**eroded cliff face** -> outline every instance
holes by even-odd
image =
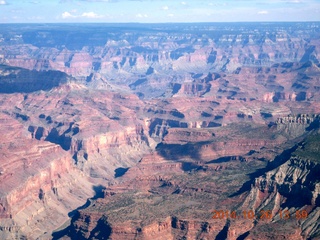
[[[103,237],[106,238],[123,240],[127,239],[130,240],[139,239],[143,240],[154,239],[160,240],[179,239],[183,238],[190,239],[213,239],[217,237],[217,231],[224,225],[219,224],[215,224],[200,220],[180,219],[176,217],[168,217],[143,227],[144,228],[138,228],[134,226],[130,226],[130,223],[125,223],[125,226],[110,226],[105,216],[97,219],[93,219],[90,214],[89,216],[81,216],[81,218],[86,217],[86,221],[97,223],[93,228],[87,229],[87,225],[81,226],[82,221],[79,219],[78,227],[76,231],[70,234],[71,238],[98,239]]]
[[[61,27],[54,37],[48,32],[45,36],[40,28],[31,32],[23,32],[18,42],[12,37],[15,33],[11,31],[4,39],[4,43],[13,43],[21,46],[19,50],[5,46],[9,51],[2,55],[3,61],[8,62],[13,65],[40,70],[41,69],[53,69],[60,70],[75,76],[88,76],[93,70],[100,70],[101,72],[112,71],[120,69],[128,72],[132,69],[145,72],[153,62],[152,68],[156,71],[172,68],[174,70],[187,72],[196,69],[209,69],[208,64],[218,70],[227,70],[231,72],[244,65],[253,66],[267,66],[273,63],[306,61],[311,58],[318,59],[318,42],[315,37],[317,36],[311,24],[305,23],[304,32],[299,31],[301,26],[292,26],[291,30],[285,29],[281,26],[263,26],[256,24],[256,29],[246,26],[242,26],[245,30],[230,30],[227,26],[207,25],[197,26],[200,29],[188,30],[186,25],[172,36],[164,29],[159,33],[154,33],[155,25],[135,33],[126,34],[127,27],[122,31],[114,32],[110,35],[103,31],[111,29],[103,26],[94,33],[98,37],[94,40],[87,38],[90,36],[81,36],[82,40],[74,44],[69,40],[76,37],[68,29],[68,26]],[[270,33],[265,32],[269,30],[274,31],[279,35],[287,35],[282,38],[274,36]],[[40,37],[48,40],[39,43],[35,40]],[[199,31],[208,31],[199,37]],[[20,56],[16,58],[10,57],[13,53]],[[55,39],[59,34],[64,36],[60,39]],[[82,27],[74,25],[73,30]],[[210,34],[214,31],[216,35]],[[30,34],[35,34],[32,38]],[[231,51],[228,47],[232,46]]]
[[[86,34],[74,35],[80,26],[75,25],[73,31],[65,24],[56,32],[37,26],[27,31],[19,26],[13,30],[4,25],[2,31],[6,32],[0,44],[0,85],[4,87],[0,96],[0,238],[8,239],[23,238],[31,239],[42,238],[100,239],[104,238],[121,239],[265,239],[301,239],[319,237],[319,152],[317,137],[311,140],[306,137],[315,133],[319,127],[320,94],[319,89],[319,31],[308,23],[290,25],[257,25],[231,30],[228,26],[201,24],[172,31],[171,26],[151,26],[133,31],[126,26],[116,30],[107,26],[92,29],[81,25]],[[271,210],[272,218],[260,219],[261,210]],[[297,219],[293,218],[297,211],[307,211],[308,217]],[[287,211],[293,216],[290,220],[280,218],[280,210]],[[252,210],[257,218],[249,218],[247,213]],[[231,217],[231,211],[236,211],[238,217]],[[296,148],[283,152],[296,144]],[[72,223],[66,222],[69,215]]]
[[[0,65],[0,92],[3,93],[17,93],[15,92],[27,93],[42,90],[49,90],[71,80],[73,78],[62,72],[53,70],[45,71],[37,71],[33,69],[29,70],[24,68],[13,67],[5,65]]]
[[[319,163],[313,159],[305,159],[300,156],[302,151],[307,148],[304,141],[298,148],[294,147],[278,155],[272,162],[265,163],[260,162],[261,172],[252,174],[260,177],[245,180],[241,177],[244,171],[250,171],[250,166],[258,163],[254,159],[255,153],[249,153],[245,158],[241,157],[223,158],[208,162],[196,161],[186,155],[181,155],[170,160],[160,151],[142,159],[135,167],[131,168],[120,178],[119,182],[106,188],[104,198],[91,203],[87,209],[79,211],[69,227],[69,238],[97,239],[102,236],[114,239],[179,239],[183,238],[192,239],[240,239],[248,237],[255,239],[273,239],[281,237],[285,239],[302,239],[319,237]],[[264,150],[260,150],[259,157],[268,152],[275,147],[264,146]],[[243,187],[236,192],[235,179],[243,181]],[[86,222],[92,215],[96,217],[94,221],[90,221],[90,230]],[[269,229],[277,229],[271,233]],[[251,210],[253,215],[247,215]],[[107,233],[102,229],[108,229]]]
[[[309,144],[315,144],[304,140],[296,149],[290,158],[279,166],[268,171],[263,175],[255,179],[251,187],[250,192],[242,206],[244,208],[256,209],[256,212],[267,209],[270,211],[272,217],[269,220],[271,226],[279,226],[291,224],[295,224],[301,238],[316,238],[320,236],[319,225],[319,206],[320,202],[319,181],[320,166],[318,157],[314,158],[307,155],[312,151],[306,150]],[[250,232],[249,238],[253,236],[258,232]],[[275,237],[279,233],[274,233],[269,235]],[[318,135],[306,138],[318,138]],[[277,159],[271,165],[277,165]],[[320,149],[314,149],[317,153]],[[284,217],[283,213],[287,214]]]
[[[7,94],[1,95],[1,105],[0,109],[2,126],[1,131],[1,149],[2,159],[0,164],[1,192],[1,236],[7,239],[14,238],[15,234],[30,239],[34,239],[40,236],[49,238],[52,231],[68,220],[68,213],[85,203],[86,199],[99,194],[95,191],[102,181],[113,181],[116,169],[122,167],[129,167],[134,165],[144,154],[149,152],[153,142],[145,133],[143,122],[133,114],[138,98],[127,94],[122,95],[118,93],[103,92],[92,94],[86,91],[84,86],[72,84],[62,85],[48,92],[39,92],[28,95],[18,94]],[[128,104],[124,104],[127,100]]]
[[[70,83],[53,89],[48,92],[38,92],[27,95],[23,94],[1,95],[3,121],[6,126],[2,141],[7,148],[5,155],[11,161],[4,161],[1,170],[1,176],[5,179],[2,188],[4,198],[1,198],[1,215],[4,228],[1,234],[8,238],[14,233],[31,238],[48,235],[68,218],[66,213],[85,203],[85,199],[93,196],[95,187],[100,184],[106,188],[98,213],[89,208],[85,215],[75,215],[74,235],[89,238],[100,236],[101,226],[109,226],[111,237],[127,239],[132,238],[145,239],[165,237],[175,239],[182,237],[187,237],[192,239],[213,238],[227,234],[232,239],[252,230],[253,221],[243,219],[243,228],[239,229],[237,225],[220,218],[218,223],[210,218],[208,210],[220,209],[222,205],[213,205],[212,199],[221,199],[217,202],[225,201],[224,209],[229,209],[241,200],[229,200],[226,195],[219,196],[222,192],[232,194],[240,184],[233,176],[241,177],[244,182],[242,167],[249,173],[275,156],[275,148],[316,128],[318,117],[314,115],[285,116],[266,126],[271,120],[283,115],[283,111],[270,117],[261,114],[263,108],[268,108],[272,111],[279,111],[281,107],[292,113],[296,109],[289,104],[273,103],[268,106],[257,106],[255,111],[249,104],[241,103],[241,114],[237,105],[231,105],[232,101],[225,103],[220,103],[211,99],[194,98],[190,99],[154,100],[144,103],[135,96],[125,93],[117,93],[105,90],[95,92],[79,84]],[[115,201],[123,202],[123,207],[128,208],[122,217],[105,215],[103,208]],[[173,203],[183,202],[190,197],[191,205],[188,211]],[[132,203],[140,214],[136,215],[130,209],[130,199],[134,193],[139,195]],[[288,124],[302,125],[294,134],[285,130]],[[146,217],[140,218],[147,209],[148,203],[155,207]],[[16,146],[12,142],[22,137],[24,140]],[[133,214],[129,223],[125,217],[129,212]],[[201,108],[190,108],[187,104],[201,105]],[[158,212],[163,225],[156,221]],[[146,156],[152,149],[158,153]],[[198,201],[203,198],[207,199],[199,206]],[[151,202],[139,205],[150,197]],[[24,172],[19,179],[15,173]],[[161,213],[162,209],[167,208],[171,211]],[[209,123],[214,121],[217,125],[210,127]],[[188,175],[193,172],[197,173],[189,179]],[[226,181],[231,181],[230,185],[223,186]],[[14,149],[17,157],[10,155]],[[304,108],[312,110],[315,105]],[[222,181],[216,184],[217,176]],[[95,200],[90,200],[92,205],[96,204]],[[233,175],[237,168],[241,171]],[[165,130],[156,132],[156,128]],[[126,222],[123,228],[120,222]],[[31,146],[26,151],[25,146]],[[317,202],[317,197],[311,201]],[[118,209],[119,205],[111,208]],[[211,180],[207,184],[208,176]]]
[[[28,139],[26,130],[20,122],[1,112],[1,124],[7,128],[1,128],[1,152],[0,173],[1,188],[0,199],[0,219],[1,229],[0,236],[4,239],[11,239],[15,237],[23,237],[31,239],[48,234],[63,222],[67,220],[66,213],[82,204],[84,198],[92,196],[94,193],[92,189],[93,185],[81,172],[74,167],[70,153],[64,151],[57,145],[47,142]]]
[[[288,199],[297,199],[302,193],[303,197],[303,202],[299,199],[301,205],[305,204],[314,205],[319,202],[319,193],[318,191],[319,185],[317,177],[317,173],[319,172],[319,165],[312,162],[303,160],[298,158],[292,157],[284,164],[275,170],[266,173],[266,175],[256,179],[254,185],[255,190],[265,193],[272,193],[272,196],[264,196],[267,197],[275,197],[278,193]],[[264,208],[264,204],[268,204],[272,201],[275,201],[275,199],[263,199],[259,198],[253,198],[258,202],[255,202],[253,206],[256,208],[259,206]],[[280,206],[282,202],[275,202],[274,205]],[[277,200],[280,200],[279,195]]]
[[[213,223],[210,214],[205,208],[210,201],[210,197],[218,196],[218,192],[213,188],[214,184],[210,178],[209,182],[203,182],[199,186],[183,179],[186,171],[199,168],[198,164],[192,163],[169,161],[157,153],[153,153],[145,157],[134,167],[129,169],[121,178],[119,182],[106,188],[104,198],[92,201],[89,207],[79,212],[73,218],[72,223],[68,229],[68,238],[98,239],[103,237],[113,239],[171,239],[186,238],[190,239],[207,238],[211,238],[216,236],[225,223],[221,221]],[[187,208],[182,201],[183,197],[187,197],[189,202]],[[193,212],[192,217],[185,213],[186,209],[190,209],[189,213]],[[211,174],[217,170],[213,167],[208,170]],[[122,210],[119,212],[113,212],[120,207]],[[201,219],[202,214],[206,215],[205,220]],[[202,197],[204,202],[198,202]],[[196,180],[191,176],[189,180]]]
[[[150,146],[154,145],[153,140],[149,138],[144,126],[144,122],[138,119],[135,112],[136,106],[141,104],[137,97],[126,94],[122,96],[121,94],[102,91],[98,93],[91,92],[83,86],[75,84],[71,84],[62,86],[47,93],[31,95],[26,98],[18,98],[8,95],[4,96],[4,101],[8,101],[12,97],[12,102],[17,101],[16,106],[11,108],[7,108],[8,114],[21,120],[23,124],[28,130],[27,137],[41,141],[46,141],[60,145],[63,150],[69,151],[73,158],[73,162],[81,169],[85,167],[86,162],[94,161],[100,157],[107,154],[107,151],[113,152],[112,156],[115,162],[127,155],[128,159],[134,159],[148,150]],[[130,160],[121,164],[130,164]],[[41,112],[37,112],[40,107]],[[24,116],[22,120],[20,116]]]
[[[298,137],[300,136],[308,130],[310,130],[315,129],[319,127],[319,119],[320,121],[319,115],[298,114],[300,115],[291,115],[284,117],[279,118],[275,121],[278,130],[282,131],[285,135],[294,137]]]
[[[255,24],[251,26],[244,24],[239,27],[216,24],[200,24],[194,27],[184,26],[173,30],[168,26],[150,25],[133,33],[128,26],[121,26],[118,31],[107,26],[92,29],[81,25],[72,25],[72,32],[67,25],[54,28],[54,33],[48,29],[44,32],[41,26],[37,26],[33,29],[28,31],[18,28],[14,31],[4,27],[4,36],[0,46],[0,63],[40,71],[57,70],[72,76],[94,88],[108,88],[106,80],[127,86],[142,98],[158,97],[163,95],[170,96],[175,95],[200,96],[209,93],[228,97],[247,98],[251,83],[258,84],[261,89],[256,97],[254,89],[249,93],[251,98],[258,98],[270,102],[286,100],[303,101],[319,96],[314,89],[308,87],[305,80],[311,81],[318,87],[317,83],[319,76],[311,74],[319,70],[319,33],[316,29],[314,23],[291,23],[290,27],[285,24],[272,25]],[[87,34],[80,36],[76,31],[82,31],[86,28]],[[238,81],[237,85],[233,87],[232,81]],[[294,83],[284,80],[295,79]],[[292,68],[299,72],[292,72]],[[247,87],[241,89],[242,84]]]

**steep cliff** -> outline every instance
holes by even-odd
[[[47,142],[39,141],[28,138],[27,131],[21,123],[6,114],[0,113],[0,120],[3,127],[0,131],[1,137],[0,186],[0,223],[1,227],[0,236],[3,239],[11,239],[15,236],[19,236],[23,238],[33,239],[39,236],[45,235],[57,227],[69,217],[65,214],[83,203],[83,198],[92,196],[94,192],[92,188],[93,184],[89,182],[83,174],[73,166],[72,159],[70,153],[64,151],[57,145]]]
[[[2,238],[9,239],[19,235],[28,239],[34,239],[40,236],[45,237],[68,220],[68,213],[85,203],[87,198],[99,195],[97,186],[103,181],[114,179],[115,169],[134,165],[144,154],[149,152],[153,142],[145,133],[143,121],[137,119],[132,110],[139,101],[137,97],[128,95],[103,91],[99,93],[91,93],[83,86],[71,83],[55,88],[48,92],[37,92],[29,94],[4,94],[0,95],[1,147],[0,176],[1,180],[0,191],[0,220],[2,228],[0,232]]]
[[[319,175],[320,171],[319,158],[319,134],[308,136],[305,140],[298,145],[296,149],[286,161],[275,168],[268,171],[261,176],[255,179],[249,194],[244,202],[242,207],[246,209],[256,209],[256,213],[262,210],[268,209],[273,216],[270,218],[271,224],[280,226],[286,224],[291,221],[296,223],[299,230],[299,234],[303,237],[310,239],[317,239],[320,235],[319,217],[320,199],[319,187],[320,181]],[[279,164],[277,158],[272,165]],[[250,233],[251,237],[255,233]]]
[[[247,237],[262,239],[273,239],[281,237],[285,239],[313,239],[319,237],[319,170],[319,136],[312,130],[307,138],[295,146],[281,153],[282,147],[278,149],[278,155],[274,152],[272,161],[268,162],[261,160],[257,161],[256,157],[272,157],[269,152],[277,150],[275,146],[263,144],[259,148],[259,152],[253,150],[244,155],[219,158],[209,162],[201,161],[201,149],[196,157],[191,154],[196,154],[194,150],[189,152],[187,148],[178,155],[179,150],[169,153],[171,147],[165,145],[157,148],[157,152],[141,159],[137,165],[131,168],[119,177],[119,181],[105,188],[104,198],[91,202],[89,207],[80,211],[73,219],[64,236],[71,238],[98,239],[102,236],[117,239],[179,239],[183,238],[192,239],[243,239]],[[271,227],[278,230],[270,232]],[[244,186],[239,189],[239,182]],[[179,144],[174,147],[179,149]],[[307,117],[301,116],[302,120]],[[279,121],[284,122],[285,118]]]
[[[213,74],[217,77],[222,72],[231,73],[233,78],[238,78],[240,82],[247,81],[254,81],[267,91],[258,97],[263,97],[268,101],[278,101],[284,99],[295,99],[299,101],[310,98],[314,95],[314,91],[306,81],[315,81],[317,89],[319,76],[311,72],[318,72],[319,66],[319,32],[316,23],[281,23],[265,25],[261,23],[234,25],[225,25],[210,23],[206,24],[196,24],[192,27],[182,25],[177,29],[169,25],[159,25],[155,24],[142,27],[137,26],[136,31],[132,31],[131,26],[122,25],[117,27],[105,25],[96,26],[88,25],[79,25],[47,26],[45,32],[42,25],[35,25],[29,31],[18,25],[14,30],[4,27],[2,31],[4,36],[0,46],[0,62],[9,65],[40,71],[54,70],[63,72],[72,76],[92,87],[105,87],[103,83],[106,79],[118,84],[128,86],[141,97],[158,97],[164,94],[168,96],[176,93],[190,95],[200,96],[213,89],[218,90],[225,95],[232,97],[237,90],[222,85],[215,89],[215,84],[209,83],[211,79],[204,77]],[[282,84],[287,84],[283,80],[288,77],[296,80],[288,90],[284,91]],[[98,73],[103,77],[97,81],[92,81],[92,76]],[[291,69],[298,69],[300,74],[292,74]],[[76,32],[87,32],[83,35]],[[16,36],[20,36],[18,41]]]
[[[13,67],[8,66],[4,65],[0,65],[0,93],[18,93],[16,92],[27,93],[42,90],[49,90],[73,79],[65,73],[53,70],[45,71],[28,70],[23,68]]]
[[[3,25],[0,31],[0,124],[0,238],[7,239],[67,238],[76,239],[264,239],[310,239],[319,237],[319,137],[317,133],[319,126],[320,92],[319,57],[319,23],[291,23],[189,24],[176,26],[169,24],[77,25]]]

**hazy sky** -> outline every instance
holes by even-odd
[[[65,22],[169,22],[221,22],[244,21],[320,21],[320,0],[224,0],[153,0],[0,0],[0,23],[33,22],[31,23]]]

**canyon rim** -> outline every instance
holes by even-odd
[[[320,239],[320,55],[320,22],[269,22],[264,23],[115,24],[1,24],[0,39],[0,239],[235,239]]]

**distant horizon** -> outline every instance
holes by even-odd
[[[316,22],[320,21],[320,0],[259,0],[255,1],[241,0],[154,0],[43,0],[0,0],[0,23],[185,23],[208,22],[312,22]]]
[[[69,25],[76,24],[120,24],[118,25],[125,24],[140,24],[144,25],[153,24],[213,24],[218,23],[216,24],[225,23],[320,23],[320,19],[319,21],[240,21],[220,22],[35,22],[16,22],[4,23],[0,23],[0,25],[21,24],[35,24],[33,25],[42,24],[71,24]]]

